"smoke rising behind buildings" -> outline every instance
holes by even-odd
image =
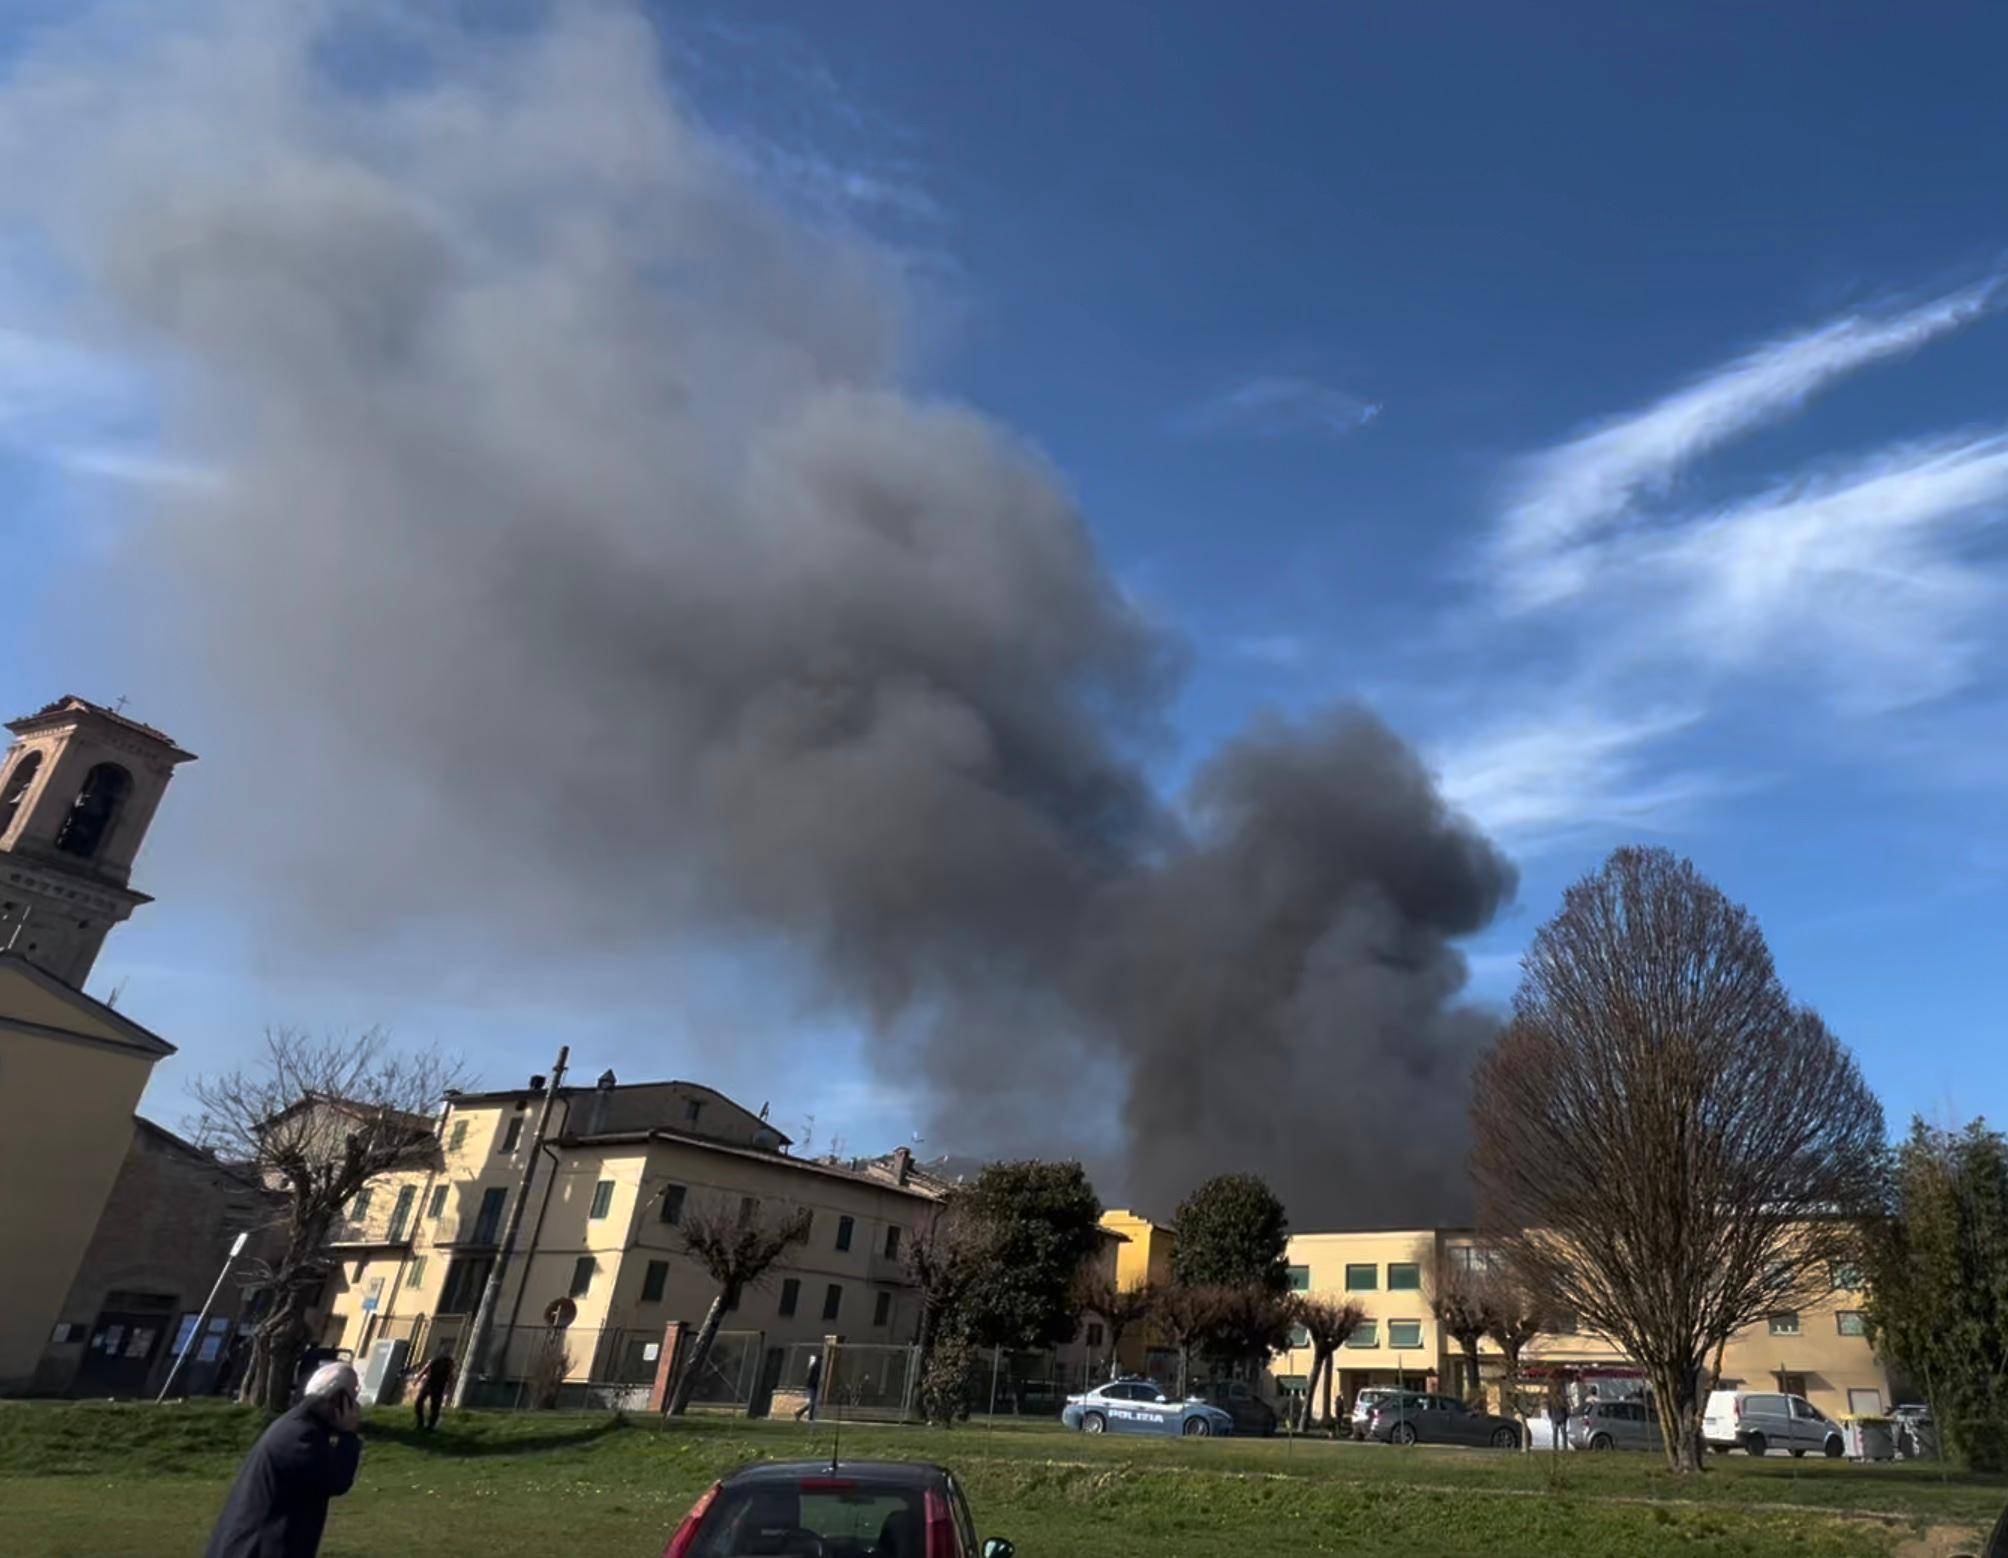
[[[1465,972],[1453,939],[1483,927],[1514,889],[1508,861],[1442,803],[1414,754],[1364,709],[1258,724],[1206,760],[1187,797],[1167,802],[1145,776],[1179,678],[1179,646],[1115,587],[1057,473],[1004,427],[904,388],[910,299],[896,254],[781,207],[666,87],[650,27],[619,7],[566,9],[534,30],[474,35],[356,7],[192,6],[172,46],[141,48],[90,22],[55,35],[0,88],[0,158],[44,169],[43,194],[5,197],[92,300],[83,328],[163,367],[173,452],[215,475],[163,491],[134,537],[130,573],[174,619],[205,680],[297,742],[270,770],[239,774],[244,852],[276,914],[338,946],[435,918],[474,923],[496,955],[681,936],[778,939],[799,954],[828,1005],[861,1021],[884,1068],[919,1067],[937,1112],[929,1140],[999,1152],[1050,1141],[1051,1096],[1080,1065],[1122,1079],[1120,1193],[1162,1210],[1207,1173],[1249,1167],[1270,1176],[1298,1222],[1432,1217],[1461,1192],[1464,1077],[1489,1020],[1457,1003]],[[376,62],[356,80],[330,60]]]

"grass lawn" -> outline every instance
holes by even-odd
[[[982,1536],[1009,1536],[1027,1558],[1088,1553],[1209,1558],[1258,1553],[1468,1555],[1501,1558],[1642,1554],[1949,1555],[1968,1551],[2008,1498],[2008,1483],[1922,1467],[1725,1458],[1703,1479],[1671,1479],[1656,1458],[1409,1449],[1291,1440],[1183,1442],[1073,1436],[1052,1426],[974,1426],[944,1433],[908,1428],[844,1429],[844,1455],[942,1460],[958,1469],[970,1492]],[[718,1473],[748,1460],[829,1453],[830,1427],[699,1418],[673,1424],[562,1414],[450,1416],[435,1436],[415,1436],[403,1411],[389,1410],[370,1422],[360,1483],[333,1507],[323,1552],[333,1558],[415,1554],[443,1558],[656,1558],[688,1504]],[[233,1406],[0,1404],[0,1553],[10,1558],[170,1558],[199,1555],[237,1462],[263,1424]]]

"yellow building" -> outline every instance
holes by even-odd
[[[133,1140],[134,1112],[157,1060],[174,1052],[168,1043],[14,953],[0,953],[0,1084],[16,1100],[32,1100],[32,1107],[16,1107],[0,1137],[0,1340],[0,1394],[27,1389],[58,1321]],[[153,1327],[121,1334],[120,1345],[155,1354],[173,1317],[163,1315]]]
[[[1169,1283],[1173,1228],[1159,1224],[1140,1213],[1125,1209],[1109,1209],[1101,1216],[1101,1226],[1122,1238],[1116,1257],[1116,1280],[1119,1288],[1126,1290],[1147,1284],[1157,1286]]]
[[[689,1212],[707,1203],[754,1212],[806,1211],[810,1233],[724,1321],[728,1331],[758,1338],[762,1355],[747,1366],[771,1376],[786,1346],[837,1334],[854,1343],[911,1343],[919,1314],[903,1260],[904,1246],[939,1201],[904,1155],[859,1168],[791,1157],[780,1131],[716,1091],[687,1081],[621,1086],[608,1074],[597,1087],[560,1089],[546,1148],[532,1167],[522,1223],[504,1277],[487,1357],[505,1392],[527,1389],[554,1345],[563,1354],[554,1371],[575,1386],[643,1387],[651,1380],[667,1322],[700,1323],[716,1294],[716,1283],[683,1251],[678,1226]],[[401,1337],[421,1353],[463,1346],[531,1152],[541,1092],[537,1088],[452,1096],[438,1119],[439,1160],[430,1170],[384,1177],[358,1197],[336,1239],[337,1268],[324,1296],[320,1339],[364,1360],[376,1341]],[[550,1318],[564,1322],[554,1344]]]
[[[133,1141],[133,1114],[155,1065],[173,1046],[82,990],[107,931],[148,899],[128,886],[131,865],[173,769],[191,757],[158,731],[79,699],[66,697],[8,725],[15,738],[0,762],[0,1083],[15,1102],[0,1148],[0,1393],[27,1389],[46,1345],[76,1342],[60,1315]],[[117,1346],[144,1360],[155,1356],[174,1320],[171,1314],[117,1330]]]
[[[1393,1232],[1300,1234],[1291,1238],[1288,1251],[1292,1289],[1359,1302],[1369,1318],[1336,1357],[1337,1391],[1348,1403],[1361,1387],[1401,1384],[1464,1393],[1470,1386],[1459,1344],[1443,1334],[1428,1301],[1438,1282],[1486,1269],[1492,1255],[1470,1232],[1457,1230],[1412,1230]],[[1831,1291],[1802,1311],[1781,1313],[1732,1337],[1722,1356],[1720,1385],[1792,1391],[1835,1417],[1881,1413],[1894,1403],[1888,1373],[1862,1333],[1860,1280],[1849,1270],[1837,1270]],[[1539,1337],[1523,1354],[1523,1368],[1531,1372],[1624,1371],[1630,1366],[1621,1349],[1604,1337],[1572,1328]],[[1271,1364],[1272,1385],[1279,1395],[1302,1389],[1313,1359],[1308,1347],[1280,1353]],[[1481,1383],[1496,1380],[1504,1370],[1497,1349],[1488,1339],[1480,1347]]]

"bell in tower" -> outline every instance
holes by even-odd
[[[15,740],[0,763],[0,950],[24,957],[81,989],[109,930],[150,898],[128,887],[131,866],[175,767],[194,758],[160,731],[80,698],[66,697],[7,725]]]

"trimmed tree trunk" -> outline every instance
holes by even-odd
[[[1702,1364],[1700,1359],[1650,1365],[1646,1371],[1654,1389],[1656,1410],[1666,1449],[1669,1469],[1679,1474],[1700,1474],[1704,1469],[1699,1386]]]
[[[1321,1418],[1330,1437],[1337,1438],[1338,1426],[1334,1413],[1333,1398],[1335,1384],[1335,1353],[1327,1348],[1322,1354],[1323,1369]]]
[[[723,1315],[736,1295],[723,1287],[712,1303],[693,1343],[689,1357],[680,1369],[666,1415],[681,1415],[685,1413],[698,1376],[706,1364],[722,1324]]]
[[[1467,1366],[1467,1381],[1465,1393],[1468,1403],[1482,1396],[1482,1379],[1479,1360],[1479,1337],[1466,1335],[1460,1342],[1462,1354]]]

